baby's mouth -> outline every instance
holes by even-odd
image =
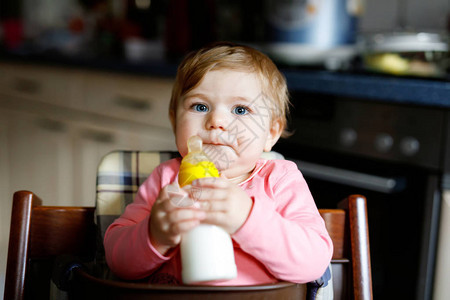
[[[225,144],[224,143],[216,142],[204,142],[204,145],[217,146],[229,146]]]
[[[234,148],[234,146],[235,146],[233,141],[226,141],[225,139],[217,138],[207,138],[202,140],[204,145],[219,146],[224,146]]]
[[[214,133],[211,133],[211,134],[203,138],[202,138],[205,151],[211,151],[216,153],[214,154],[221,154],[215,152],[223,152],[222,154],[226,155],[229,151],[231,151],[236,152],[238,148],[236,144],[235,145],[236,140],[230,141],[228,141],[218,136]]]
[[[205,152],[210,158],[215,157],[217,158],[227,156],[231,154],[230,151],[234,152],[235,151],[233,146],[225,144],[217,143],[205,143],[204,146],[204,150]]]
[[[204,146],[206,149],[211,148],[223,149],[228,148],[233,148],[232,146],[224,144],[218,143],[204,143]]]
[[[204,144],[204,151],[207,156],[213,161],[217,169],[221,172],[228,169],[233,163],[235,159],[236,155],[234,148],[231,146],[223,144]]]

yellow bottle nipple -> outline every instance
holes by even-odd
[[[219,173],[213,162],[209,160],[209,159],[206,155],[202,150],[202,141],[200,137],[196,136],[193,136],[188,139],[188,153],[182,160],[178,177],[179,186],[183,187],[190,184],[195,180],[200,178],[209,177],[219,177]]]

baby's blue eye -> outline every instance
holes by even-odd
[[[240,106],[238,106],[234,108],[233,112],[237,115],[244,115],[250,112],[249,111],[246,107]]]
[[[204,104],[194,104],[193,107],[194,110],[198,112],[206,112],[208,111],[208,107]]]

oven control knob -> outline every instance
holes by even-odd
[[[380,133],[382,134],[378,134],[375,139],[375,147],[379,152],[384,153],[388,152],[392,147],[394,143],[393,137],[388,134],[384,133]]]
[[[401,151],[404,155],[411,156],[415,155],[419,150],[420,148],[420,144],[418,140],[416,138],[408,136],[403,138],[400,143],[400,147]]]
[[[357,134],[355,130],[351,128],[343,128],[340,133],[340,144],[344,146],[349,147],[354,145],[357,139]]]

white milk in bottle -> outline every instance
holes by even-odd
[[[183,283],[188,284],[200,283],[206,281],[225,280],[234,279],[237,275],[237,269],[235,263],[233,245],[230,235],[222,228],[215,225],[205,224],[201,224],[196,227],[182,236],[181,244],[182,276]],[[189,152],[183,159],[180,168],[178,179],[181,187],[188,185],[195,179],[206,177],[218,177],[219,173],[214,164],[206,155],[202,150],[202,141],[198,136],[194,136],[188,139],[188,146]]]

